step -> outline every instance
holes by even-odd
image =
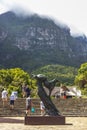
[[[71,100],[67,99],[67,100],[54,99],[53,102],[58,109],[62,115],[73,116],[87,116],[87,99],[75,99],[77,100],[73,99],[72,100],[70,99]],[[15,102],[14,109],[12,113],[10,110],[9,104],[9,100],[8,99],[8,104],[3,111],[2,102],[1,98],[0,97],[0,116],[25,116],[25,112],[26,106],[25,101],[27,100],[24,98],[18,98]],[[40,99],[32,99],[32,101],[34,104],[35,109],[35,113],[31,113],[31,115],[40,115]]]

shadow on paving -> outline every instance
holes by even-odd
[[[7,118],[3,117],[0,117],[0,123],[24,123],[24,120],[22,119],[15,119],[9,118],[5,117]]]

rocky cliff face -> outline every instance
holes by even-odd
[[[63,28],[54,23],[55,22],[50,19],[44,18],[42,18],[36,15],[30,16],[26,18],[17,16],[13,13],[11,12],[7,12],[7,13],[0,15],[0,61],[1,68],[4,67],[9,67],[7,68],[14,67],[22,67],[23,69],[31,71],[37,68],[38,67],[43,66],[49,64],[59,64],[72,66],[76,66],[76,67],[80,66],[80,64],[87,61],[87,39],[84,35],[84,37],[72,37],[70,34],[70,29],[67,27]]]

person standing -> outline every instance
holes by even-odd
[[[31,94],[31,90],[28,86],[28,84],[25,89],[26,97],[29,97]]]
[[[7,91],[5,87],[4,90],[2,92],[2,98],[3,106],[4,108],[6,104],[7,105],[8,92]]]
[[[26,116],[31,114],[31,108],[33,104],[31,99],[30,94],[26,99]]]
[[[14,108],[14,103],[16,99],[16,97],[14,93],[12,93],[10,97],[10,109],[13,110]]]
[[[42,101],[40,101],[40,105],[41,115],[44,115],[45,113],[45,107]]]
[[[22,93],[23,99],[26,95],[26,85],[24,83],[22,86]]]

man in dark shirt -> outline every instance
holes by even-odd
[[[27,85],[25,90],[26,94],[26,97],[29,97],[31,93],[31,90]]]

